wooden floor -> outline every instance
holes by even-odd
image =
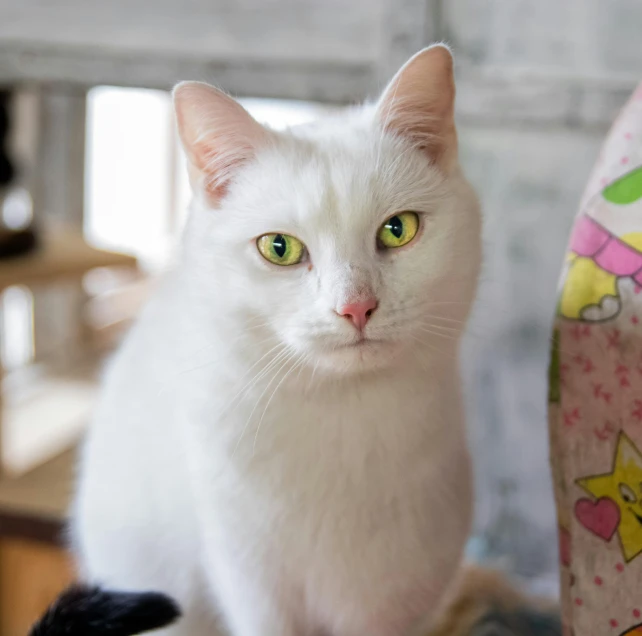
[[[0,479],[0,636],[26,636],[30,626],[63,589],[72,581],[73,573],[70,560],[63,548],[63,530],[72,487],[75,452],[71,449],[33,471],[16,478],[6,476]]]
[[[73,571],[69,559],[63,550],[58,547],[38,542],[21,539],[0,539],[0,636],[27,636],[30,627],[56,597],[73,579]]]

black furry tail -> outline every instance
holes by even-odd
[[[162,594],[150,592],[139,593],[133,592],[114,592],[103,590],[98,587],[74,586],[63,593],[49,608],[44,615],[31,629],[30,636],[131,636],[172,624],[180,615],[180,609],[172,599]]]

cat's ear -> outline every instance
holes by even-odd
[[[455,84],[453,74],[453,60],[449,48],[442,44],[436,44],[421,51],[411,58],[396,74],[385,90],[377,105],[377,122],[384,130],[407,138],[417,147],[426,152],[432,160],[448,173],[457,161],[457,139],[454,118]]]
[[[193,183],[200,182],[208,199],[215,204],[225,192],[229,182],[238,168],[253,157],[257,148],[268,143],[271,133],[261,125],[236,101],[229,96],[208,84],[197,82],[184,82],[175,87],[173,94],[178,131],[189,162],[190,179]]]

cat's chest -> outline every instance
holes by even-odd
[[[376,442],[382,435],[397,439],[410,427],[431,428],[432,421],[449,411],[452,398],[445,382],[433,383],[421,378],[392,377],[367,384],[348,379],[324,385],[314,386],[304,380],[284,383],[278,378],[245,386],[243,382],[213,376],[207,387],[190,387],[185,399],[191,423],[215,444],[227,441],[240,444],[251,436],[254,449],[265,447],[286,446],[295,440],[299,445],[327,443],[349,446],[352,440],[362,441],[364,436]]]
[[[291,387],[266,398],[260,392],[225,411],[227,389],[218,393],[218,398],[192,402],[186,429],[193,445],[190,460],[196,479],[193,485],[209,529],[227,545],[254,541],[259,535],[264,550],[299,550],[305,555],[323,545],[325,554],[348,554],[351,547],[340,542],[387,532],[414,545],[419,537],[432,536],[436,530],[434,524],[449,519],[445,510],[436,510],[434,492],[449,492],[464,500],[469,481],[463,428],[456,398],[448,395],[448,386],[411,385],[413,379],[389,380],[378,386],[343,391]],[[314,536],[315,547],[301,538]],[[310,528],[315,530],[301,533],[301,528]]]
[[[260,387],[236,397],[221,384],[216,392],[205,399],[190,401],[187,424],[195,452],[214,483],[222,482],[228,487],[233,479],[240,479],[257,488],[302,497],[315,490],[324,493],[358,491],[365,497],[371,491],[394,490],[396,481],[408,483],[421,480],[426,469],[441,452],[443,444],[459,438],[461,427],[459,410],[445,386],[408,385],[413,381],[391,379],[375,386],[320,387],[316,390],[294,384],[287,387]]]

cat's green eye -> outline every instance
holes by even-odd
[[[260,253],[265,259],[274,264],[282,266],[288,266],[295,265],[301,262],[305,254],[305,245],[298,239],[292,236],[283,234],[271,233],[259,237],[257,241],[257,247]]]
[[[384,248],[396,248],[401,247],[409,243],[417,234],[419,227],[419,218],[417,214],[413,212],[403,212],[395,215],[386,220],[379,230],[377,236],[378,244]]]

